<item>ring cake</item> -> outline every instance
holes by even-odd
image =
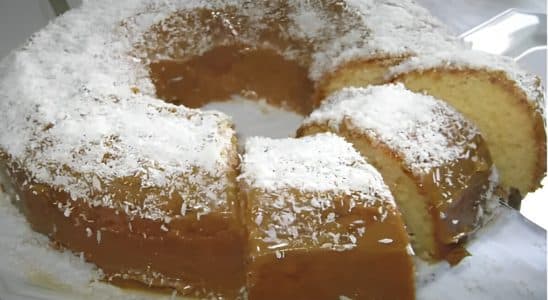
[[[443,257],[442,248],[461,240],[477,227],[492,177],[490,157],[485,145],[490,146],[495,164],[500,164],[503,183],[525,192],[536,186],[545,169],[545,138],[538,81],[525,79],[514,65],[508,64],[494,71],[473,60],[454,69],[438,58],[434,63],[425,59],[439,53],[468,53],[456,37],[447,33],[443,25],[411,0],[235,1],[101,0],[84,2],[81,8],[69,11],[32,36],[25,45],[0,62],[0,167],[7,169],[23,212],[34,230],[46,234],[58,245],[79,253],[102,269],[108,282],[137,281],[151,286],[173,288],[182,294],[203,297],[244,297],[247,286],[251,298],[322,295],[359,298],[413,298],[407,242],[397,202],[421,256],[432,260]],[[332,124],[303,126],[300,135],[332,130],[351,140],[368,161],[380,168],[395,197],[395,203],[379,176],[340,139],[329,135],[277,141],[257,138],[249,141],[242,165],[239,158],[236,134],[231,119],[222,113],[196,109],[209,102],[226,100],[236,93],[308,115],[330,94],[345,87],[385,83],[400,80],[414,90],[427,92],[450,103],[479,126],[486,142],[471,123],[437,100],[412,94],[399,86],[342,92],[350,103],[362,101],[363,93],[395,93],[425,104],[423,117],[402,111],[411,104],[393,107],[405,119],[380,122],[393,131],[395,122],[402,121],[400,142],[412,143],[423,137],[415,136],[416,122],[435,133],[433,157],[418,157],[381,139],[383,152],[378,154],[371,136],[359,130],[362,111],[358,108],[343,115],[329,115],[341,125],[335,131]],[[507,144],[506,131],[484,125],[481,112],[494,112],[500,97],[505,110],[519,125],[512,129],[524,135]],[[465,90],[478,82],[474,90],[493,89],[495,93],[485,101]],[[342,267],[354,270],[371,281],[358,286],[356,277],[341,273]],[[396,186],[426,191],[407,201]],[[336,105],[334,99],[309,117],[309,123]],[[453,187],[439,181],[455,176],[463,180]],[[521,169],[522,149],[536,149],[526,155]],[[365,232],[350,223],[364,221]],[[466,87],[448,87],[448,82],[458,82]],[[518,116],[509,112],[513,106],[521,108]],[[387,288],[387,283],[396,283],[402,290]],[[297,155],[299,151],[315,154],[308,158]],[[307,288],[295,290],[300,281]],[[516,177],[507,172],[515,167]],[[279,170],[287,174],[268,175]],[[425,124],[430,116],[435,124]],[[258,153],[271,148],[279,151]],[[311,208],[298,213],[299,207]],[[466,95],[466,101],[454,95]]]

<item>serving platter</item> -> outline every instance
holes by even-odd
[[[455,267],[450,267],[446,262],[430,265],[417,259],[417,299],[546,299],[546,230],[530,221],[519,212],[504,206],[500,206],[489,223],[478,231],[466,248],[472,254]],[[51,248],[47,238],[32,231],[16,207],[17,199],[10,196],[9,191],[0,191],[0,299],[169,299],[182,298],[175,294],[158,294],[142,291],[121,289],[97,280],[102,275],[92,265],[83,261],[82,257],[69,252],[60,252]],[[546,78],[546,16],[525,13],[509,10],[461,36],[475,48],[513,56],[525,68]],[[234,96],[233,101],[209,104],[206,108],[221,110],[233,116],[243,142],[246,136],[263,135],[274,137],[284,137],[292,135],[302,118],[296,114],[272,107],[263,103]],[[547,189],[543,188],[533,194],[527,195],[523,203],[524,213],[530,218],[542,224],[546,210]],[[507,42],[490,49],[481,49],[492,44],[483,42],[487,36]],[[0,177],[0,183],[7,179]],[[517,29],[512,33],[507,29]],[[541,33],[544,28],[544,41]],[[532,15],[538,22],[533,21]]]

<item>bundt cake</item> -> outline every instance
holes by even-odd
[[[380,171],[402,211],[417,254],[424,258],[442,259],[460,241],[476,228],[495,185],[490,154],[479,132],[474,125],[464,119],[460,114],[443,102],[428,96],[412,93],[399,84],[361,88],[346,88],[329,96],[321,107],[313,112],[304,122],[297,135],[302,136],[330,131],[345,137],[373,165]]]
[[[499,170],[503,186],[516,189],[523,195],[537,188],[546,172],[546,138],[544,112],[545,106],[543,88],[539,78],[520,70],[510,58],[492,55],[476,51],[460,51],[455,53],[441,52],[426,56],[419,56],[411,58],[390,70],[389,76],[392,80],[404,83],[406,87],[414,91],[424,92],[447,102],[477,125],[489,146],[495,164]]]
[[[247,140],[241,165],[240,192],[244,201],[243,218],[249,233],[247,247],[247,284],[249,297],[255,299],[347,299],[414,299],[414,275],[409,242],[402,219],[391,194],[378,172],[368,164],[352,146],[341,138],[332,134],[321,133],[317,135],[296,139],[285,139],[251,138]]]
[[[306,201],[319,197],[334,207],[332,211],[338,218],[333,225],[312,223],[320,230],[334,229],[342,242],[355,229],[336,226],[348,219],[374,223],[371,228],[393,228],[394,238],[379,237],[381,245],[371,242],[377,235],[355,236],[357,247],[338,253],[336,247],[319,249],[311,240],[295,238],[295,243],[305,243],[313,255],[304,257],[305,249],[291,249],[283,259],[272,260],[278,253],[259,241],[266,222],[275,222],[277,213],[267,200],[285,198],[259,184],[263,175],[245,171],[239,184],[237,180],[240,166],[236,134],[231,121],[226,114],[196,109],[211,101],[224,101],[234,94],[257,98],[307,116],[329,93],[349,85],[384,83],[389,69],[411,58],[444,51],[462,51],[462,44],[425,10],[410,0],[327,0],[315,1],[157,0],[85,1],[80,8],[67,12],[32,37],[25,45],[0,62],[0,157],[21,200],[17,203],[33,228],[49,236],[59,246],[81,253],[105,272],[105,280],[116,282],[132,280],[152,286],[174,288],[184,295],[232,298],[245,291],[246,277],[243,261],[247,262],[251,298],[266,292],[278,282],[270,283],[264,272],[269,271],[290,288],[295,283],[281,276],[297,263],[308,264],[313,272],[324,268],[341,270],[338,263],[354,270],[374,257],[393,256],[401,263],[398,274],[388,280],[402,282],[402,298],[410,292],[408,257],[401,254],[406,241],[398,211],[388,195],[359,194],[297,189],[298,185],[274,186]],[[484,147],[474,150],[485,162],[478,171],[478,181],[471,182],[461,206],[442,206],[440,212],[462,209],[462,217],[439,221],[441,240],[454,242],[474,228],[480,207],[465,199],[477,199],[483,193],[490,164]],[[366,298],[400,291],[378,291],[383,282],[367,291],[355,286],[357,278],[339,274],[349,281],[322,285],[326,293],[342,293],[340,297],[353,297],[335,287],[347,287],[354,296]],[[379,259],[367,267],[378,270],[376,277],[361,269],[359,273],[377,283],[392,275],[395,269],[381,269],[392,262]],[[298,277],[311,287],[300,291],[274,291],[316,294],[317,282],[333,278],[307,274],[310,278]],[[373,188],[382,193],[376,173],[370,172],[365,181],[375,185],[356,188],[356,192]],[[273,210],[260,224],[247,220],[262,209]],[[377,224],[371,207],[381,207],[389,218]],[[249,142],[250,153],[267,144],[278,142],[257,139]],[[336,138],[324,136],[316,139],[343,145]],[[361,202],[366,206],[340,211],[355,202]],[[350,155],[345,145],[335,159]],[[405,77],[394,68],[392,80]],[[360,175],[365,165],[359,161],[355,168]],[[319,145],[310,138],[304,138],[303,144]],[[246,153],[246,166],[256,165]],[[446,165],[435,165],[443,171],[452,170]],[[291,172],[275,179],[294,178]],[[482,146],[479,135],[470,138]],[[339,178],[328,186],[351,179]],[[248,243],[256,243],[260,249],[251,249]],[[439,248],[426,246],[434,255]],[[279,145],[301,143],[292,140]],[[442,191],[432,185],[432,193]],[[319,259],[323,264],[310,266]],[[303,215],[318,213],[315,209]]]

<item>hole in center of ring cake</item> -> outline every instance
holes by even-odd
[[[293,136],[302,118],[313,110],[311,99],[314,89],[313,83],[308,77],[308,68],[284,57],[272,49],[253,48],[242,44],[215,47],[201,55],[182,60],[158,60],[150,63],[150,74],[156,89],[157,96],[167,102],[188,107],[220,110],[232,116],[236,125],[236,129],[243,138],[252,135],[279,137]]]
[[[295,133],[304,118],[303,116],[297,113],[268,104],[266,100],[252,100],[238,95],[234,95],[227,101],[211,102],[202,107],[204,109],[221,111],[233,117],[240,145],[243,145],[247,137],[256,136],[264,136],[274,138],[294,137]]]

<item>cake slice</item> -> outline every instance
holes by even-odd
[[[462,240],[477,228],[490,193],[494,187],[490,154],[478,130],[447,104],[432,97],[409,92],[401,84],[363,88],[347,88],[335,93],[305,120],[298,132],[299,137],[329,131],[334,132],[346,138],[374,166],[379,170],[394,196],[403,214],[416,253],[425,259],[434,260],[443,258]]]
[[[247,141],[241,167],[240,184],[243,207],[243,218],[249,234],[246,265],[248,294],[250,299],[340,299],[346,297],[353,299],[414,299],[413,267],[411,257],[411,249],[401,216],[386,185],[377,171],[371,166],[343,139],[332,134],[320,134],[299,139],[285,139],[251,138]]]
[[[97,265],[105,274],[105,280],[125,286],[137,282],[153,287],[177,289],[179,294],[201,297],[235,297],[244,283],[243,262],[244,229],[239,219],[236,192],[236,180],[238,159],[236,138],[229,117],[216,112],[203,112],[165,104],[143,106],[137,100],[124,113],[128,121],[135,122],[134,130],[104,140],[104,152],[89,153],[84,149],[77,153],[62,153],[68,159],[79,160],[83,156],[97,157],[101,172],[77,172],[66,165],[43,164],[53,175],[53,184],[45,183],[23,171],[26,166],[7,157],[6,162],[20,199],[19,204],[33,229],[49,236],[56,245],[71,250]],[[169,145],[154,148],[155,152],[147,152],[150,148],[144,145],[134,153],[121,151],[128,142],[157,143],[164,142],[155,134],[167,130],[175,130]],[[46,155],[53,152],[45,144],[40,152],[32,155]],[[67,130],[62,122],[49,130]],[[138,168],[135,172],[128,172],[133,165]]]
[[[391,79],[404,84],[410,90],[427,93],[448,103],[477,125],[489,147],[495,164],[500,172],[501,182],[504,187],[517,189],[523,195],[537,188],[546,172],[546,141],[543,88],[539,78],[523,71],[509,58],[476,51],[462,51],[457,53],[450,52],[414,57],[391,69]]]

